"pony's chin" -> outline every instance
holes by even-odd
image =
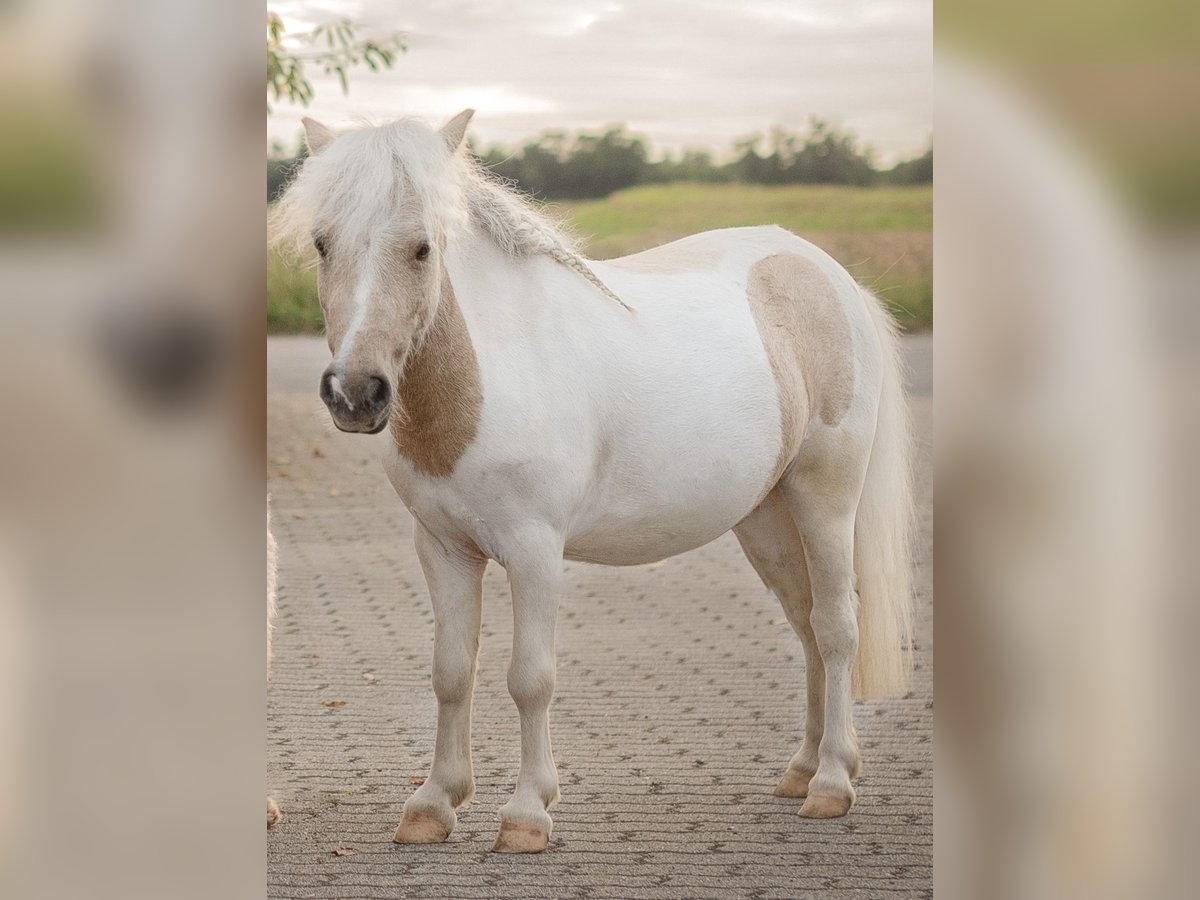
[[[342,424],[335,419],[332,420],[337,429],[345,433],[374,435],[380,433],[388,426],[389,418],[385,415],[377,424],[370,428],[366,428],[355,425],[353,426],[347,426]]]

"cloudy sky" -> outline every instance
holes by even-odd
[[[334,81],[310,70],[317,97],[308,111],[277,102],[268,121],[268,138],[292,147],[306,113],[336,126],[364,116],[375,121],[410,114],[440,122],[468,105],[478,110],[472,128],[477,144],[514,146],[548,128],[589,129],[620,122],[647,138],[656,150],[696,147],[725,153],[734,139],[778,125],[803,132],[811,115],[826,117],[857,134],[885,164],[923,151],[932,134],[931,0],[513,0],[272,0],[267,7],[281,15],[289,31],[301,32],[345,16],[361,24],[364,37],[405,32],[408,50],[387,73],[355,72],[348,97]]]

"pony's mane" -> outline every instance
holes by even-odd
[[[593,272],[570,234],[529,199],[463,152],[449,153],[440,134],[419,121],[404,119],[377,126],[368,125],[342,134],[320,152],[303,160],[270,215],[270,243],[301,259],[313,259],[313,232],[328,230],[337,234],[355,236],[378,230],[383,212],[401,198],[410,198],[422,211],[427,233],[451,240],[464,229],[477,228],[488,234],[499,249],[512,258],[547,255],[581,275],[609,297],[626,306]]]

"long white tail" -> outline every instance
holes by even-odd
[[[858,698],[892,696],[906,690],[911,661],[912,615],[912,536],[914,529],[911,462],[912,440],[902,374],[899,343],[895,324],[873,296],[867,295],[882,349],[883,379],[876,431],[856,521],[854,553],[858,595],[859,648],[853,675],[853,691]]]

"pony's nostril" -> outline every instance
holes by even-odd
[[[333,373],[327,372],[321,378],[319,389],[319,395],[321,399],[327,406],[333,403],[335,396],[332,383]]]
[[[390,403],[390,387],[385,379],[377,376],[372,376],[370,380],[368,391],[368,402],[372,409],[381,409]]]

